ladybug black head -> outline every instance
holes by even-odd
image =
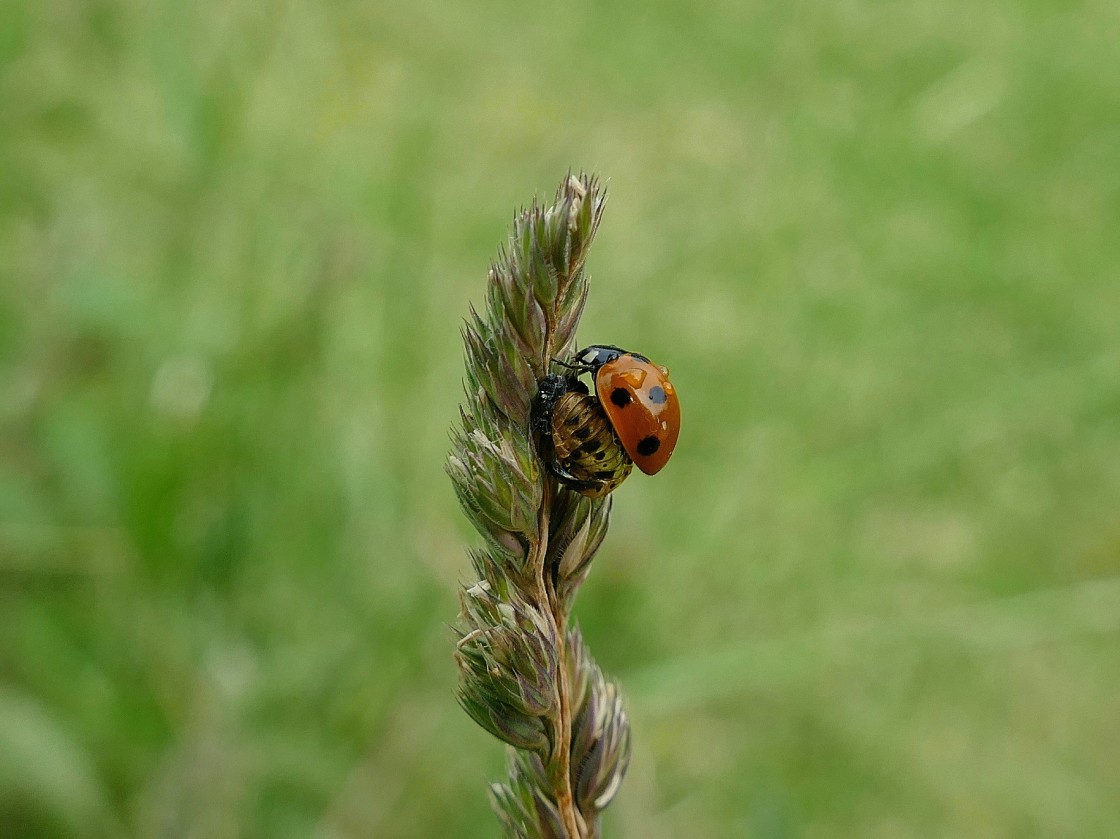
[[[617,359],[622,356],[629,355],[639,360],[648,362],[648,358],[613,345],[591,345],[573,355],[571,366],[593,372],[602,366]]]
[[[572,361],[578,366],[595,369],[618,358],[629,352],[613,345],[591,345],[575,354]]]

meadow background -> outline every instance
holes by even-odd
[[[589,263],[594,283],[580,339],[631,346],[670,366],[684,405],[683,435],[671,466],[653,480],[635,474],[618,492],[612,529],[576,607],[600,664],[623,683],[636,735],[632,772],[605,821],[609,837],[1115,837],[1120,810],[1120,8],[1114,2],[604,2],[534,3],[7,0],[0,5],[0,834],[6,837],[488,837],[497,834],[484,786],[504,773],[502,749],[455,706],[450,632],[469,534],[442,469],[461,386],[459,326],[518,207],[551,194],[571,166],[608,179],[611,199]]]

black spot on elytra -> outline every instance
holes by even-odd
[[[631,401],[631,394],[625,389],[620,387],[614,389],[611,394],[610,399],[613,404],[620,408],[625,408]]]
[[[660,386],[655,386],[650,389],[648,394],[650,402],[654,404],[662,404],[666,402],[667,397],[664,389]]]
[[[660,447],[660,440],[656,437],[651,435],[644,438],[638,442],[636,449],[637,453],[642,456],[650,456],[657,452]]]

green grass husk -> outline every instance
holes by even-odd
[[[599,835],[599,815],[616,793],[630,758],[629,726],[616,689],[593,662],[578,630],[567,626],[573,599],[607,530],[611,498],[590,500],[559,486],[538,462],[529,425],[537,381],[549,372],[553,358],[569,355],[588,290],[584,261],[599,222],[605,196],[595,177],[567,176],[550,207],[535,205],[517,216],[508,246],[490,270],[485,312],[472,312],[463,332],[466,352],[466,394],[447,467],[463,509],[486,543],[469,554],[478,579],[461,592],[462,633],[456,648],[460,704],[477,723],[511,747],[509,781],[492,786],[492,801],[509,836],[566,839],[586,839]]]

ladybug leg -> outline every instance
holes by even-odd
[[[552,358],[553,363],[557,364],[574,372],[575,377],[592,371],[595,367],[589,364],[568,362],[557,358]]]
[[[558,358],[552,358],[553,363],[574,371],[583,372],[583,365],[575,364],[568,362]]]
[[[560,483],[572,490],[585,495],[594,490],[589,497],[596,498],[604,493],[604,488],[606,484],[602,481],[582,481],[557,464],[545,462],[545,466]]]

